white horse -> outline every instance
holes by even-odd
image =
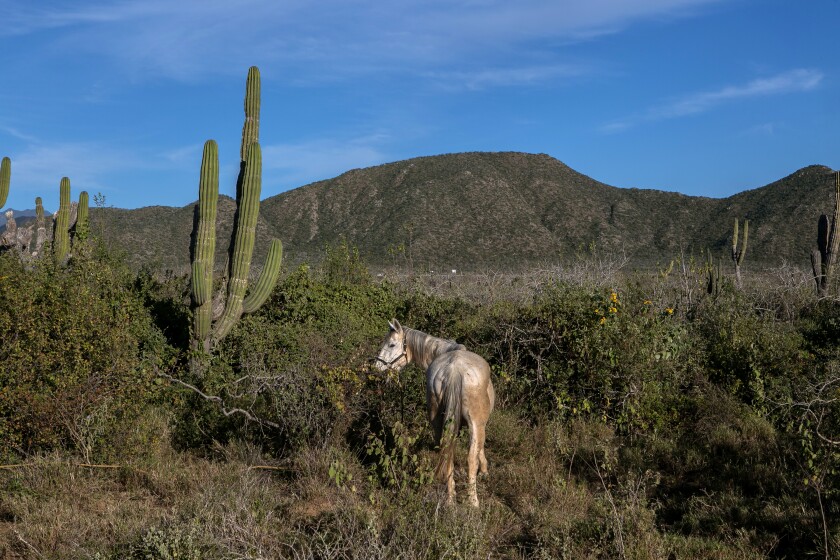
[[[436,472],[438,480],[447,484],[448,500],[451,504],[455,497],[454,472],[454,451],[457,436],[463,423],[468,424],[470,435],[468,462],[468,488],[470,504],[479,506],[476,487],[476,480],[479,469],[483,475],[488,472],[484,449],[486,425],[495,403],[495,395],[488,363],[480,356],[467,350],[463,345],[429,335],[417,330],[402,327],[394,318],[389,324],[390,330],[383,343],[375,360],[375,366],[381,371],[392,369],[399,370],[413,362],[426,369],[426,390],[428,417],[434,432],[436,444],[440,445],[441,453]]]

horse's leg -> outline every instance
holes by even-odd
[[[451,505],[455,503],[455,497],[456,495],[454,477],[454,452],[448,459],[448,464],[447,468],[448,472],[447,479],[447,503]]]
[[[486,423],[480,424],[480,428],[477,427],[477,431],[480,431],[480,438],[477,437],[478,443],[478,457],[480,473],[483,475],[488,475],[488,464],[485,455],[485,431]]]
[[[482,436],[479,442],[479,458],[480,472],[484,475],[488,475],[488,464],[485,455],[485,428],[490,415],[494,409],[495,401],[495,391],[492,382],[488,383],[487,392],[488,402],[487,413],[482,424]]]
[[[468,485],[469,499],[472,506],[477,507],[479,506],[476,483],[478,469],[480,458],[480,446],[479,442],[483,443],[485,436],[485,428],[483,424],[479,424],[470,420],[470,438],[468,458]]]

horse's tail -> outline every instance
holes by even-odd
[[[436,471],[436,477],[441,483],[449,479],[453,465],[456,440],[461,428],[462,418],[462,397],[463,377],[461,373],[455,370],[451,370],[443,388],[441,400],[441,407],[444,411],[442,437],[440,443],[440,456]]]

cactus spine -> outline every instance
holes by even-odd
[[[739,289],[742,288],[741,268],[747,249],[749,229],[749,221],[744,219],[743,240],[740,249],[738,244],[739,232],[739,222],[736,217],[734,224],[733,240],[731,256],[735,266],[736,285]]]
[[[11,170],[11,159],[5,156],[0,163],[0,210],[4,207],[9,193]]]
[[[70,199],[70,181],[68,177],[62,177],[60,184],[60,198],[59,209],[56,215],[53,236],[53,248],[54,256],[57,262],[62,263],[65,261],[69,253],[70,239],[69,232],[71,208]]]
[[[818,221],[817,249],[812,252],[811,258],[813,271],[818,295],[822,297],[827,295],[830,283],[832,279],[834,266],[837,260],[837,256],[840,251],[840,235],[837,235],[838,219],[840,215],[840,170],[834,173],[835,185],[835,205],[831,221],[826,214],[821,215]]]
[[[218,194],[218,147],[211,139],[205,144],[199,186],[199,200],[193,232],[192,278],[193,332],[193,348],[207,352],[227,335],[243,313],[253,312],[264,303],[277,281],[282,257],[282,245],[279,240],[273,240],[266,263],[250,295],[246,298],[247,287],[255,239],[260,200],[262,167],[259,140],[260,78],[258,68],[252,66],[249,70],[246,86],[245,115],[242,136],[240,173],[237,182],[236,210],[233,237],[229,252],[229,265],[223,309],[213,312],[218,307],[212,296],[215,243],[215,223]]]

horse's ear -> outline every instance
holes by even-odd
[[[400,332],[402,331],[402,327],[396,317],[389,322],[389,326],[392,331],[396,332]]]

